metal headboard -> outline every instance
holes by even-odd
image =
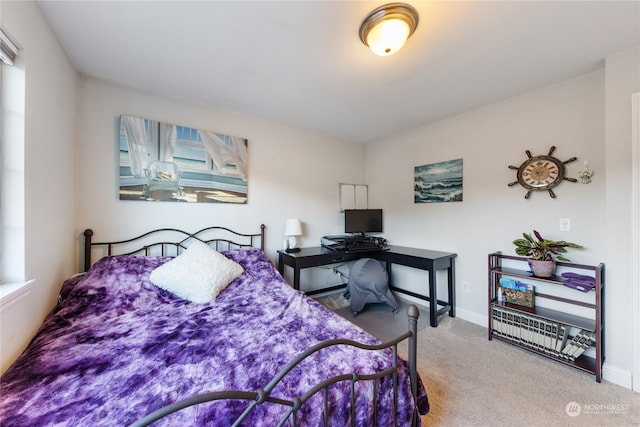
[[[88,228],[84,232],[85,241],[84,248],[84,267],[83,271],[87,271],[92,264],[91,259],[92,249],[102,248],[106,251],[102,256],[121,255],[149,255],[172,256],[177,255],[188,246],[188,241],[194,239],[204,242],[218,250],[226,250],[245,247],[255,247],[265,250],[265,224],[260,224],[260,233],[241,233],[225,227],[217,226],[207,227],[193,233],[173,228],[165,228],[155,229],[126,240],[99,242],[92,242],[93,230]]]

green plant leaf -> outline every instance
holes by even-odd
[[[554,260],[554,255],[557,260],[567,262],[571,260],[559,254],[567,252],[566,248],[584,248],[580,245],[562,240],[560,241],[555,241],[543,238],[541,234],[537,230],[533,230],[533,234],[535,238],[530,234],[526,232],[522,234],[523,238],[517,239],[513,241],[516,254],[522,256],[527,256],[535,260]]]

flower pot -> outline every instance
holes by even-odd
[[[539,277],[550,277],[554,274],[556,265],[555,266],[555,261],[551,260],[552,261],[532,260],[528,260],[529,266],[534,276]]]

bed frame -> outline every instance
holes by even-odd
[[[189,240],[199,240],[218,250],[225,250],[244,247],[255,247],[265,250],[265,225],[261,224],[259,233],[248,234],[237,232],[225,227],[217,226],[207,227],[193,233],[173,228],[165,228],[155,229],[132,238],[124,240],[107,242],[92,242],[93,230],[88,228],[84,232],[84,267],[83,271],[87,271],[92,264],[92,253],[95,248],[101,250],[102,256],[121,255],[141,255],[148,256],[152,255],[169,256],[175,256],[182,252],[188,245]]]
[[[408,365],[414,405],[412,425],[416,426],[419,420],[418,407],[417,350],[417,321],[420,313],[416,305],[410,304],[407,311],[408,321],[408,331],[394,339],[378,345],[368,345],[345,339],[336,339],[320,342],[299,355],[274,376],[264,388],[252,391],[241,391],[235,390],[206,393],[178,401],[154,411],[131,425],[136,427],[147,426],[177,411],[198,404],[223,400],[243,400],[247,402],[247,406],[243,413],[230,425],[238,427],[258,405],[269,403],[283,406],[287,409],[278,425],[282,426],[288,422],[297,427],[297,412],[309,399],[317,394],[322,392],[324,409],[324,425],[328,427],[328,390],[331,385],[341,382],[350,382],[351,425],[355,427],[355,384],[360,381],[372,381],[374,385],[374,398],[377,398],[377,380],[390,375],[393,379],[393,395],[394,414],[397,419],[398,383],[398,356],[397,347],[400,342],[408,339]],[[265,242],[265,225],[261,224],[259,233],[247,234],[237,232],[224,227],[215,226],[205,228],[193,233],[171,228],[156,229],[125,240],[106,242],[92,242],[93,232],[90,228],[84,231],[84,271],[88,270],[92,264],[92,252],[100,250],[104,256],[121,255],[149,255],[175,256],[183,251],[188,245],[189,240],[196,239],[208,244],[217,250],[225,250],[246,247],[256,247],[264,250]],[[303,395],[287,399],[274,397],[269,394],[291,370],[305,359],[325,348],[346,345],[369,351],[375,351],[392,348],[394,361],[389,369],[366,375],[349,372],[334,376],[314,386]],[[376,425],[375,413],[371,424]],[[394,417],[394,426],[398,422]],[[374,409],[377,402],[373,402]]]

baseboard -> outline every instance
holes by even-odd
[[[632,390],[632,376],[631,372],[620,368],[608,365],[604,362],[602,369],[602,378],[607,381],[620,386]]]
[[[469,322],[476,324],[485,328],[487,328],[487,317],[474,312],[456,307],[455,311],[456,313],[456,317]],[[426,304],[425,301],[403,294],[396,294],[396,297],[419,305],[428,307],[428,301]],[[443,316],[448,316],[448,314],[444,314]]]
[[[478,313],[456,307],[456,317],[469,322],[476,324],[485,328],[489,327],[488,326],[488,320],[486,316],[478,314]]]

